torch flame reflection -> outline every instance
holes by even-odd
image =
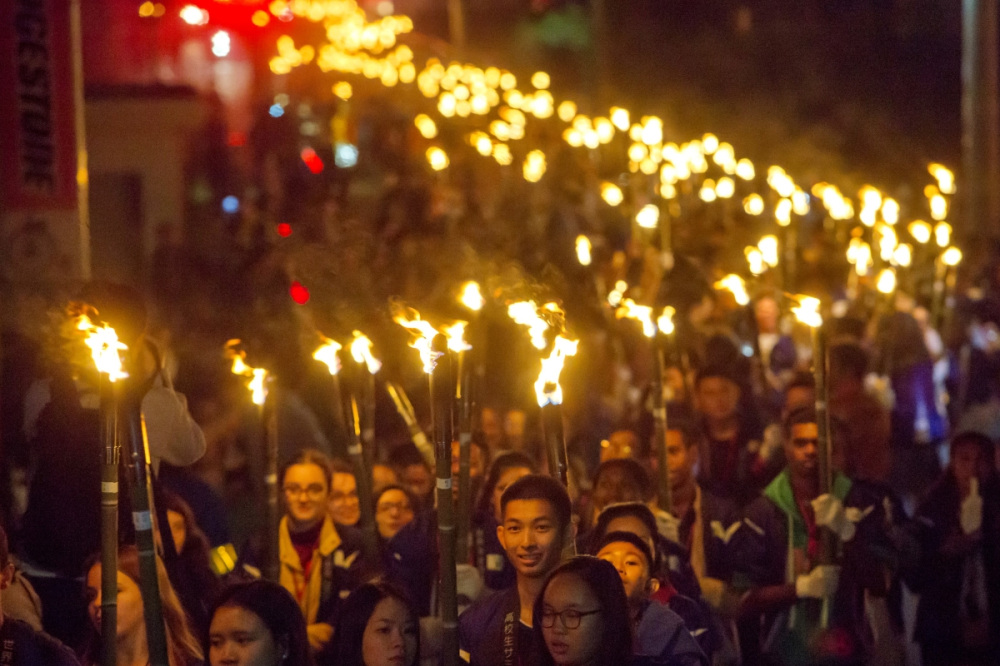
[[[571,340],[559,335],[555,338],[552,351],[548,358],[542,359],[542,367],[534,386],[539,406],[543,407],[548,404],[555,405],[562,405],[563,393],[559,379],[566,357],[576,355],[579,341]]]
[[[343,346],[333,340],[320,336],[321,340],[323,344],[314,352],[313,358],[325,364],[328,368],[331,375],[337,375],[342,367],[337,353]],[[235,361],[242,361],[241,357],[235,357],[234,364],[233,372],[237,374],[243,374],[243,372],[237,372]]]
[[[356,362],[366,364],[369,372],[373,375],[377,374],[382,367],[382,363],[372,355],[372,343],[370,339],[359,331],[353,331],[354,339],[350,347],[352,356]]]
[[[129,348],[125,344],[119,341],[116,331],[106,324],[99,326],[95,325],[85,313],[78,316],[77,330],[86,332],[85,344],[90,348],[92,357],[99,373],[105,374],[112,383],[129,375],[123,370],[120,352]]]

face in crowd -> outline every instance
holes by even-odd
[[[492,505],[495,518],[499,524],[502,520],[501,503],[502,494],[509,486],[519,479],[532,473],[532,470],[526,467],[514,467],[504,471],[498,479],[493,491],[492,498]]]
[[[326,517],[330,498],[330,490],[324,470],[314,462],[290,465],[285,474],[283,487],[287,510],[287,514],[295,529],[308,529],[315,526]]]
[[[330,495],[329,508],[330,515],[335,522],[341,525],[352,526],[356,525],[360,519],[360,505],[357,488],[357,483],[353,474],[341,472],[334,472],[332,479],[332,487]]]
[[[697,408],[709,421],[720,421],[730,418],[736,414],[740,396],[740,389],[736,383],[724,377],[710,376],[701,378],[697,385],[696,392]]]
[[[144,616],[144,608],[140,589],[135,581],[122,571],[117,571],[117,633],[119,637],[135,635],[134,632],[145,631]],[[98,563],[91,567],[87,574],[85,594],[88,601],[88,613],[95,629],[100,633],[101,621],[101,565]]]
[[[576,666],[592,663],[598,655],[602,636],[600,615],[602,611],[599,601],[588,584],[575,574],[557,574],[548,584],[543,597],[541,627],[546,646],[555,664],[562,666]]]
[[[421,462],[408,465],[402,469],[401,477],[402,483],[413,495],[419,498],[424,498],[429,496],[434,489],[435,479],[429,467]]]
[[[387,540],[391,539],[414,518],[414,510],[407,494],[399,489],[392,488],[383,492],[377,501],[375,514],[376,525],[380,535]]]
[[[597,554],[597,558],[610,562],[618,572],[623,584],[628,600],[633,603],[637,603],[645,599],[650,593],[655,592],[659,585],[658,581],[651,577],[650,564],[647,560],[645,554],[633,544],[626,541],[619,541],[606,544]]]
[[[419,629],[417,619],[413,617],[404,603],[395,597],[390,596],[381,600],[376,606],[364,630],[362,641],[362,654],[364,666],[408,666],[415,663],[417,650]]]
[[[624,515],[615,518],[609,521],[606,527],[605,534],[620,531],[634,534],[650,548],[650,552],[655,554],[657,552],[654,534],[650,531],[648,526],[640,518],[630,515]]]
[[[698,459],[698,450],[696,446],[689,446],[681,432],[677,430],[668,430],[666,434],[666,446],[669,481],[672,488],[686,485],[693,477],[694,469]]]
[[[787,440],[784,448],[790,472],[793,478],[807,479],[816,477],[818,469],[818,426],[814,423],[797,423],[790,426]]]
[[[187,524],[184,515],[180,512],[168,509],[167,514],[169,528],[174,542],[176,552],[180,554],[183,550],[187,539]]]
[[[262,619],[255,613],[239,605],[218,607],[212,619],[209,632],[209,663],[213,666],[277,666],[282,663],[287,647],[278,644]]]
[[[510,500],[503,509],[503,520],[497,529],[498,538],[509,560],[519,575],[531,578],[544,577],[559,563],[563,544],[563,534],[555,508],[548,501],[541,499]]]

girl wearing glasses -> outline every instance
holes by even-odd
[[[334,631],[334,619],[343,600],[360,581],[360,550],[357,538],[346,531],[340,533],[329,515],[328,508],[331,491],[331,468],[328,458],[318,451],[305,449],[285,468],[282,480],[286,513],[279,525],[280,584],[289,592],[297,603],[306,623],[309,643],[316,652],[318,664],[327,663],[327,649]]]
[[[403,589],[414,603],[420,616],[430,615],[431,592],[436,570],[437,554],[433,526],[433,513],[421,512],[416,498],[403,486],[391,485],[382,489],[375,497],[375,521],[379,536],[380,562],[385,578]]]

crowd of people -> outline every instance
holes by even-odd
[[[586,427],[571,429],[568,488],[548,473],[548,458],[523,408],[481,405],[470,451],[471,500],[457,562],[460,658],[474,665],[743,664],[993,664],[1000,653],[1000,483],[993,423],[1000,417],[988,323],[970,323],[969,343],[952,359],[958,383],[945,386],[937,365],[950,359],[926,315],[900,292],[893,311],[858,325],[848,314],[829,325],[828,384],[821,396],[810,370],[809,346],[791,334],[777,297],[762,293],[732,326],[690,337],[669,354],[662,381],[667,426],[665,441],[655,442],[650,394],[637,399],[646,406],[594,438]],[[366,665],[437,663],[443,651],[435,473],[413,442],[384,442],[362,470],[313,433],[318,419],[285,430],[278,481],[283,514],[277,527],[277,580],[265,580],[268,532],[258,521],[240,542],[231,538],[234,512],[208,480],[189,469],[211,449],[212,433],[193,419],[155,344],[118,322],[142,322],[141,308],[107,293],[92,294],[132,348],[146,424],[158,536],[158,584],[170,665]],[[94,375],[83,372],[26,383],[19,410],[31,455],[14,492],[0,539],[0,664],[101,664],[100,460]],[[142,580],[127,495],[123,490],[117,580],[117,664],[149,664]],[[362,514],[373,514],[377,552],[366,554]],[[367,474],[371,506],[362,508],[358,475]],[[458,442],[452,448],[452,476],[460,476]],[[918,483],[914,459],[931,468]],[[236,504],[260,499],[248,490]]]

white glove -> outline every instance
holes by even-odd
[[[766,428],[758,451],[758,455],[762,460],[770,462],[781,449],[783,446],[783,438],[782,429],[779,424],[773,427],[769,426]]]
[[[848,519],[843,505],[840,499],[826,492],[810,502],[814,510],[817,526],[826,527],[839,536],[842,541],[850,541],[856,533],[856,527],[852,521]]]
[[[463,597],[470,602],[475,601],[481,593],[483,588],[483,581],[479,571],[475,566],[468,564],[456,564],[457,584],[457,594],[459,598]]]
[[[656,519],[658,533],[665,538],[676,543],[680,543],[679,530],[680,524],[680,520],[668,512],[661,510],[656,510],[654,514]]]
[[[982,517],[983,501],[978,489],[978,479],[974,477],[970,482],[970,493],[961,503],[960,521],[962,529],[965,534],[970,534],[980,529],[982,525]]]
[[[836,590],[839,583],[840,567],[832,565],[819,565],[807,574],[798,576],[795,581],[796,595],[800,598],[807,598],[822,599],[832,597]]]

